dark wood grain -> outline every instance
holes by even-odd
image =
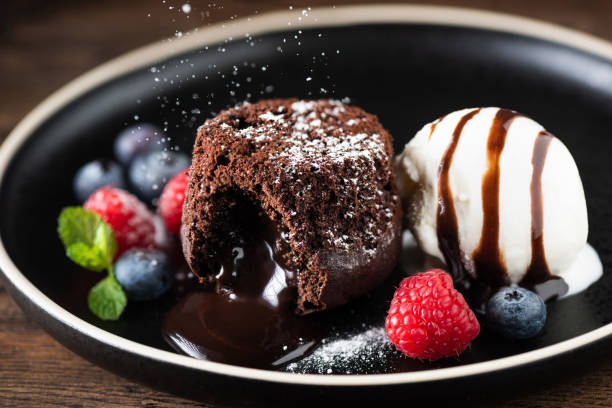
[[[281,1],[243,0],[191,1],[193,10],[187,18],[176,10],[183,3],[169,0],[91,1],[65,0],[4,0],[0,14],[0,138],[1,141],[23,116],[52,91],[82,73],[109,59],[133,48],[173,35],[176,30],[182,31],[224,20],[292,6],[296,8],[326,4],[367,3],[372,1]],[[148,406],[152,407],[205,406],[151,390],[113,375],[87,362],[61,346],[24,315],[0,285],[0,407]],[[482,8],[534,17],[585,31],[612,41],[612,2],[605,0],[534,1],[530,0],[499,1],[495,0],[447,0],[428,3]],[[612,357],[581,374],[551,387],[510,400],[485,405],[496,407],[612,407]]]

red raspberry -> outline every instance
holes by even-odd
[[[158,211],[165,223],[168,232],[174,234],[178,234],[181,226],[182,210],[188,183],[188,167],[171,178],[165,186],[159,200]]]
[[[151,248],[155,247],[155,234],[156,230],[154,222],[154,216],[144,204],[131,194],[123,190],[107,186],[95,191],[84,204],[83,207],[100,215],[113,229],[118,245],[117,257],[130,248]]]
[[[385,323],[387,335],[399,350],[409,357],[433,361],[445,357],[458,356],[479,333],[480,329],[479,323],[475,316],[460,293],[454,289],[450,275],[439,269],[431,269],[426,272],[417,274],[404,279],[395,293]]]

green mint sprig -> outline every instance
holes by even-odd
[[[117,249],[117,243],[112,228],[96,213],[75,206],[63,208],[58,219],[58,233],[65,247],[67,256],[74,262],[87,269],[98,272],[106,270],[108,275],[91,289],[88,296],[88,304],[91,311],[102,320],[117,320],[127,305],[127,296],[114,276],[113,262]]]

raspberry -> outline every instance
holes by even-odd
[[[111,187],[102,187],[94,192],[82,206],[87,210],[92,211],[100,215],[113,229],[118,245],[117,257],[130,248],[151,248],[155,247],[155,234],[156,230],[154,222],[154,216],[148,208],[134,196],[123,190]]]
[[[164,188],[159,200],[158,211],[165,223],[168,232],[174,234],[178,234],[181,226],[182,210],[188,182],[188,167],[171,178]]]
[[[445,357],[458,356],[479,333],[480,327],[478,321],[461,294],[454,289],[450,275],[439,269],[431,269],[426,272],[417,274],[404,279],[395,293],[385,323],[387,335],[399,350],[409,357],[433,361]]]

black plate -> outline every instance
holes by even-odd
[[[507,27],[525,20],[494,16],[504,27],[502,32],[489,29],[493,22],[482,23],[483,14],[471,13],[473,24],[459,13],[447,11],[445,25],[438,21],[443,9],[430,9],[433,25],[411,15],[411,7],[395,7],[403,17],[393,16],[392,9],[356,8],[323,12],[315,27],[277,31],[296,16],[278,15],[250,22],[251,31],[265,32],[253,37],[238,36],[239,28],[233,27],[233,40],[219,41],[224,31],[218,28],[194,34],[187,41],[155,46],[138,54],[144,62],[127,57],[85,77],[45,104],[19,126],[3,148],[3,172],[0,201],[0,235],[8,257],[1,258],[7,286],[22,307],[69,348],[111,370],[162,389],[219,403],[281,401],[291,396],[277,393],[281,388],[304,395],[304,401],[360,398],[362,391],[382,396],[393,386],[419,393],[444,382],[444,395],[487,381],[499,381],[500,375],[521,377],[544,368],[543,361],[602,339],[612,331],[612,284],[611,222],[612,164],[608,158],[612,143],[608,134],[612,126],[612,62],[601,54],[612,53],[605,45],[568,31],[541,26],[563,36],[557,42],[524,34]],[[184,358],[172,353],[161,337],[160,326],[163,315],[178,299],[174,294],[147,304],[131,304],[118,322],[101,322],[86,309],[86,292],[101,276],[81,270],[66,258],[55,232],[57,216],[63,206],[75,204],[70,185],[77,167],[98,156],[111,156],[112,139],[123,127],[141,120],[163,126],[179,148],[190,152],[197,126],[217,111],[242,101],[281,96],[350,98],[351,102],[375,113],[394,136],[397,152],[422,125],[450,111],[472,106],[499,106],[514,109],[536,119],[565,143],[574,156],[581,173],[588,204],[590,227],[589,242],[597,249],[604,265],[604,277],[585,292],[551,304],[545,332],[533,340],[513,344],[483,332],[463,356],[430,364],[405,359],[387,345],[346,353],[327,364],[302,364],[293,368],[296,372],[347,374],[410,373],[386,376],[309,377],[241,369]],[[350,337],[366,328],[381,327],[393,289],[403,274],[399,270],[384,286],[352,305],[321,315],[330,340]],[[361,12],[363,23],[345,26],[354,11]],[[388,22],[367,23],[363,15],[386,17]],[[569,40],[585,40],[585,49],[569,46]],[[225,391],[229,387],[237,387],[245,394]],[[124,339],[162,350],[144,348]],[[442,370],[453,366],[464,370]],[[520,366],[531,362],[533,369]]]

